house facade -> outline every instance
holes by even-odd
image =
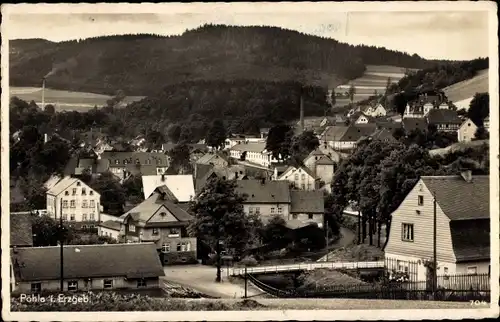
[[[232,137],[226,139],[225,143],[224,144],[224,149],[228,150],[235,146],[240,144],[251,143],[264,143],[266,142],[266,138],[269,131],[269,129],[264,129],[261,133],[261,137],[253,137],[241,135],[236,135]]]
[[[417,268],[416,276],[418,281],[425,281],[431,273],[425,265],[426,261],[433,261],[434,201],[434,194],[436,199],[436,229],[438,276],[444,276],[456,274],[475,274],[488,273],[490,265],[489,224],[489,176],[471,176],[470,172],[465,172],[460,176],[450,176],[422,177],[408,194],[402,203],[392,214],[390,234],[385,250],[385,258],[397,261],[398,271],[408,271],[410,262],[417,263]]]
[[[98,235],[100,236],[104,236],[113,238],[119,241],[121,236],[121,225],[120,221],[116,220],[107,220],[99,224],[98,229]]]
[[[386,110],[381,103],[379,103],[374,106],[369,106],[364,113],[372,117],[380,117],[388,115]]]
[[[47,202],[47,215],[57,220],[62,216],[63,220],[68,222],[76,228],[80,228],[84,225],[88,226],[93,225],[97,226],[101,220],[100,215],[101,211],[100,198],[100,194],[91,188],[78,178],[65,177],[58,182],[49,189],[46,194]]]
[[[466,119],[459,128],[458,131],[458,141],[461,142],[468,142],[475,138],[475,134],[477,130],[477,126],[472,120],[468,119]]]
[[[300,167],[296,167],[290,166],[281,176],[277,177],[277,169],[275,169],[275,173],[274,178],[276,180],[283,180],[288,181],[293,189],[308,190],[306,191],[317,190],[317,180],[314,174],[311,170],[304,166]]]
[[[237,189],[238,193],[248,196],[243,204],[245,214],[258,214],[261,220],[265,223],[275,216],[280,214],[285,219],[287,219],[290,212],[290,202],[291,204],[289,183],[286,181],[272,181],[261,179],[263,180],[242,180],[237,182]]]
[[[270,167],[271,163],[276,161],[272,156],[272,154],[265,149],[267,143],[263,142],[250,142],[238,144],[230,148],[230,156],[235,159],[245,161],[259,165],[265,167]]]
[[[173,194],[165,185],[155,190],[152,195],[143,202],[120,217],[122,222],[121,232],[126,242],[153,242],[163,265],[184,264],[197,263],[197,243],[196,238],[189,237],[186,230],[189,222],[194,218],[178,205],[178,201]]]
[[[159,289],[159,277],[165,275],[154,246],[152,243],[135,244],[64,245],[64,291],[91,291],[126,289]],[[51,246],[49,247],[40,247],[20,248],[11,250],[11,293],[16,294],[36,294],[60,291],[60,246]]]
[[[360,138],[364,136],[368,136],[375,132],[378,126],[374,123],[369,123],[367,124],[362,124],[346,126],[334,126],[327,128],[319,138],[321,144],[327,145],[331,147],[337,151],[349,152],[355,149]]]
[[[447,132],[457,132],[462,123],[462,121],[459,117],[456,111],[448,109],[431,109],[427,115],[426,114],[427,124],[436,126],[438,131]]]
[[[108,160],[109,164],[109,168],[108,170],[121,180],[126,179],[130,174],[153,175],[160,175],[165,173],[169,166],[169,158],[166,154],[158,152],[132,152],[110,151],[105,151],[100,155],[100,159]]]
[[[142,176],[142,183],[143,185],[144,199],[148,199],[151,195],[157,188],[165,185],[168,189],[172,192],[179,203],[186,203],[192,200],[195,196],[195,192],[193,176],[191,174],[187,175],[160,175]]]
[[[287,220],[294,220],[299,222],[302,224],[309,224],[314,223],[320,228],[322,228],[324,224],[324,200],[323,191],[302,191],[296,190],[290,192],[291,196],[291,200],[290,213]]]

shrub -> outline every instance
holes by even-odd
[[[239,263],[240,265],[245,266],[250,266],[248,267],[256,266],[258,265],[258,261],[256,260],[254,256],[250,255],[243,258]]]

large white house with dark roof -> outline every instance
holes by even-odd
[[[421,281],[425,281],[429,272],[424,262],[433,260],[434,198],[433,193],[436,197],[437,233],[437,253],[438,275],[443,276],[455,274],[478,274],[490,272],[490,211],[489,176],[471,176],[470,172],[465,172],[458,176],[424,176],[420,178],[401,204],[392,214],[390,233],[387,244],[384,250],[386,258],[391,259],[398,262],[398,270],[404,271],[408,269],[409,262],[417,262],[417,278]]]
[[[175,196],[180,203],[185,203],[191,201],[195,196],[195,192],[193,176],[190,174],[188,175],[154,175],[142,176],[143,191],[144,195],[144,199],[149,198],[154,191],[154,190],[163,185],[167,186],[170,190]]]
[[[46,193],[47,199],[47,214],[51,217],[58,220],[62,214],[63,220],[68,221],[76,228],[80,228],[85,225],[89,227],[96,226],[101,220],[100,215],[101,211],[100,200],[100,194],[79,179],[70,177],[64,177],[50,187]]]
[[[273,158],[272,153],[266,150],[266,141],[262,142],[246,142],[238,144],[230,148],[230,156],[235,159],[242,160],[262,166],[269,167],[273,162],[277,162],[277,160]]]

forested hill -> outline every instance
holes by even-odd
[[[206,25],[178,36],[132,35],[102,37],[56,43],[38,39],[10,41],[10,86],[40,86],[42,77],[52,72],[46,83],[49,88],[112,94],[122,89],[126,94],[143,96],[155,94],[165,86],[189,81],[212,80],[254,79],[269,81],[296,81],[325,87],[361,76],[367,64],[381,64],[409,68],[426,68],[435,64],[418,56],[374,47],[349,45],[330,39],[305,34],[275,27],[239,27],[216,25]]]

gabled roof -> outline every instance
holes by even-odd
[[[187,224],[191,219],[192,221],[192,216],[185,210],[177,205],[174,201],[170,200],[168,196],[162,195],[162,193],[155,191],[151,196],[136,206],[120,217],[122,221],[123,220],[130,216],[133,220],[147,224],[153,215],[163,206],[179,221],[176,224],[182,223]]]
[[[368,136],[375,132],[376,130],[376,124],[367,124],[363,125],[352,125],[348,127],[347,131],[345,131],[342,137],[337,140],[337,141],[346,142],[356,142],[361,138],[364,136]]]
[[[210,164],[214,158],[220,158],[227,162],[228,162],[228,157],[223,153],[219,151],[218,151],[214,153],[213,152],[209,152],[204,155],[197,160],[196,163],[199,164]]]
[[[204,144],[187,144],[187,145],[190,150],[191,151],[196,150],[207,151],[208,149],[208,147]],[[162,145],[162,150],[168,152],[175,148],[178,144],[172,143],[165,143],[163,144]]]
[[[289,183],[286,181],[270,181],[266,180],[263,182],[260,180],[241,180],[237,182],[237,189],[238,193],[247,195],[246,203],[290,203],[290,194]]]
[[[155,189],[165,184],[175,196],[179,202],[188,202],[195,196],[195,192],[193,179],[193,175],[143,175],[142,178],[144,197],[146,199],[152,194]]]
[[[491,256],[490,251],[490,223],[489,219],[478,219],[474,220],[454,221],[450,222],[450,229],[453,249],[457,262],[489,260]]]
[[[467,126],[468,123],[470,127],[471,126],[473,125],[477,127],[477,123],[476,125],[470,118],[468,118],[464,120],[460,126],[461,129],[463,126]]]
[[[56,196],[63,192],[66,189],[78,181],[80,181],[78,179],[67,176],[68,177],[65,177],[59,181],[48,190],[47,193],[48,194]],[[83,182],[82,183],[86,186]]]
[[[350,127],[346,125],[342,125],[338,126],[336,125],[334,126],[327,127],[327,128],[321,136],[321,140],[326,141],[337,141],[346,133],[349,128]]]
[[[33,246],[32,216],[31,214],[14,214],[10,213],[10,246]]]
[[[247,143],[241,143],[234,146],[230,148],[230,150],[239,151],[243,151],[260,153],[265,151],[266,146],[266,142],[249,142]]]
[[[421,179],[429,191],[435,193],[437,203],[447,217],[451,220],[490,219],[490,205],[489,182],[489,176],[472,176],[472,182],[467,182],[460,176],[423,176]]]
[[[177,203],[179,202],[175,195],[172,192],[166,185],[162,185],[154,190],[156,192],[157,192],[162,195],[163,199],[166,200],[173,201],[171,202]]]
[[[290,192],[291,198],[291,206],[290,213],[324,213],[324,198],[323,191],[308,191],[294,190]]]
[[[109,160],[109,167],[123,167],[129,165],[133,167],[138,164],[142,166],[150,165],[155,167],[158,166],[168,166],[169,164],[167,155],[163,153],[153,152],[131,152],[109,151],[104,151],[101,155],[101,159],[105,159]]]
[[[289,166],[280,176],[278,180],[281,180],[285,178],[283,177],[289,173],[289,172],[293,172],[292,173],[296,171],[301,170],[308,174],[310,176],[315,179],[316,177],[312,171],[308,168],[305,166],[296,167],[294,166]]]
[[[157,253],[155,245],[151,243],[123,244],[77,245],[65,245],[63,250],[64,260],[64,278],[71,279],[109,277],[144,278],[151,278],[165,275]],[[10,252],[17,281],[33,281],[56,280],[60,279],[60,247],[56,246],[46,247],[20,248]]]
[[[392,134],[388,129],[381,129],[379,130],[378,130],[374,133],[371,136],[371,138],[378,140],[382,140],[383,141],[387,140],[394,141],[396,140]]]
[[[427,125],[427,120],[424,118],[404,118],[403,117],[402,122],[404,129],[408,132],[418,129],[422,130],[427,130],[428,124]]]
[[[436,108],[430,110],[426,117],[429,124],[460,124],[463,122],[462,121],[459,117],[456,111],[448,109],[436,109]]]
[[[104,228],[111,229],[116,231],[120,231],[121,227],[121,223],[119,221],[113,220],[109,220],[107,221],[103,222],[98,226],[100,226]]]

